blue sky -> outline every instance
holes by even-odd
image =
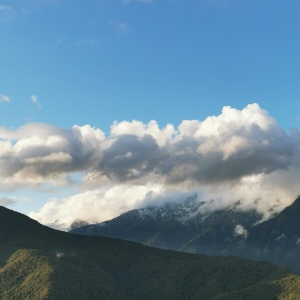
[[[172,0],[75,0],[0,0],[0,32],[1,36],[0,59],[0,123],[3,130],[10,131],[9,137],[2,135],[2,140],[11,141],[12,145],[23,139],[35,136],[40,123],[53,125],[60,130],[70,130],[75,125],[101,129],[106,136],[110,137],[110,126],[115,122],[138,120],[145,124],[154,119],[162,130],[167,124],[173,124],[175,129],[185,120],[204,120],[208,117],[221,115],[223,106],[230,106],[241,112],[251,103],[258,103],[260,107],[259,114],[277,119],[276,128],[284,129],[290,139],[289,128],[299,128],[300,90],[299,86],[300,72],[300,1]],[[26,213],[40,208],[50,199],[59,199],[91,191],[87,188],[78,188],[73,184],[60,185],[46,180],[37,187],[32,186],[11,188],[4,185],[0,191],[2,199],[15,199],[11,207]],[[63,173],[80,182],[90,168],[83,166],[69,170],[55,171],[55,175]],[[15,130],[30,123],[36,124],[29,129],[29,135],[13,137]],[[117,176],[117,180],[109,173],[108,177],[112,186],[126,183]],[[13,169],[12,158],[3,157],[1,162]],[[146,185],[153,181],[148,179],[141,183],[136,183],[134,187]],[[44,136],[50,136],[54,130],[45,129]],[[273,172],[263,170],[253,174]],[[100,180],[98,186],[108,185]],[[203,186],[199,180],[196,187]],[[124,208],[136,206],[127,204]]]
[[[298,85],[299,73],[299,22],[300,4],[296,1],[279,2],[269,1],[154,1],[88,1],[10,1],[1,1],[1,78],[1,94],[7,95],[13,100],[3,110],[1,117],[5,126],[19,126],[30,120],[46,122],[68,128],[75,124],[91,124],[109,130],[109,125],[114,121],[138,119],[147,121],[154,119],[163,125],[167,123],[179,124],[183,119],[202,119],[209,115],[218,114],[225,104],[242,109],[247,103],[257,102],[271,113],[286,128],[297,125],[300,94]],[[43,108],[39,110],[29,105],[31,94],[36,94]]]

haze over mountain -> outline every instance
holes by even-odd
[[[55,230],[41,225],[25,216],[0,206],[0,296],[2,300],[39,299],[89,299],[93,300],[100,299],[201,299],[254,299],[262,296],[266,299],[288,299],[292,295],[300,295],[294,288],[300,284],[300,278],[291,274],[287,269],[265,262],[255,262],[235,257],[212,257],[182,253],[151,248],[135,243],[102,237],[92,237],[76,235]]]
[[[121,238],[161,248],[212,255],[236,255],[258,260],[266,260],[286,265],[300,274],[300,197],[295,200],[293,204],[278,214],[267,220],[263,221],[263,215],[258,213],[254,210],[245,211],[240,209],[240,202],[227,209],[210,212],[206,208],[207,203],[200,202],[196,196],[188,199],[182,204],[167,204],[161,207],[151,207],[130,211],[112,220],[93,225],[88,225],[72,230],[70,232],[91,235],[98,235]]]

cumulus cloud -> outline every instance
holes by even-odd
[[[159,129],[157,123],[153,121],[146,125],[135,121],[130,123],[126,122],[116,123],[112,126],[111,146],[103,153],[105,159],[100,164],[100,168],[108,177],[117,179],[121,181],[149,175],[152,171],[159,175],[167,184],[193,184],[218,183],[239,180],[245,176],[257,174],[267,174],[277,170],[283,170],[289,168],[292,164],[297,163],[297,149],[299,141],[299,131],[294,131],[292,135],[287,135],[266,112],[260,108],[257,104],[253,104],[240,111],[234,109],[230,107],[225,107],[220,116],[208,118],[202,122],[197,120],[183,121],[176,131],[171,124],[163,129]]]
[[[0,97],[0,102],[10,102],[11,100],[8,96],[1,94]]]
[[[71,130],[63,130],[50,125],[44,124],[31,123],[14,131],[10,131],[0,127],[0,167],[1,165],[0,177],[2,180],[0,187],[16,188],[28,185],[39,185],[47,181],[54,184],[66,183],[68,174],[78,171],[87,171],[93,168],[94,162],[100,161],[102,146],[102,142],[104,139],[104,133],[98,129],[94,129],[88,125],[80,127],[75,125]]]
[[[41,185],[46,182],[54,185],[71,183],[71,173],[82,172],[81,188],[92,189],[97,194],[98,186],[109,186],[133,188],[158,185],[163,187],[163,192],[169,200],[178,192],[190,195],[191,191],[196,192],[211,205],[207,209],[220,209],[239,201],[241,209],[255,208],[267,217],[279,211],[291,203],[298,194],[300,151],[300,132],[295,128],[288,133],[277,124],[276,120],[257,104],[250,104],[240,111],[231,107],[224,107],[220,115],[208,117],[204,120],[185,120],[176,128],[170,124],[161,129],[155,120],[145,124],[139,121],[113,122],[110,133],[107,137],[100,129],[89,126],[74,126],[70,129],[66,130],[45,124],[32,123],[15,130],[0,128],[0,187],[5,188],[15,188]],[[72,197],[64,200],[64,205],[71,203],[75,210],[66,209],[59,200],[49,203],[59,211],[68,211],[73,220],[77,218],[86,219],[80,214],[91,213],[90,202],[86,205],[81,205],[86,199],[84,192],[76,201]],[[122,192],[117,198],[118,206],[110,206],[114,214],[106,214],[99,205],[93,210],[98,216],[110,217],[122,212],[124,207],[130,209],[149,202],[149,196],[153,191],[148,188],[147,195],[140,201],[124,206],[126,200]],[[53,211],[47,214],[47,209],[34,216],[40,220],[48,214],[53,218]],[[103,195],[95,198],[109,207]],[[160,195],[154,194],[150,200],[158,203]]]

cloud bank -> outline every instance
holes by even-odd
[[[123,211],[151,203],[155,203],[156,199],[172,200],[178,192],[183,197],[196,192],[206,201],[214,199],[213,209],[225,207],[240,200],[242,209],[255,208],[267,216],[282,209],[293,201],[299,193],[299,166],[300,134],[296,128],[287,134],[267,112],[254,103],[240,110],[225,106],[220,115],[208,117],[204,120],[185,120],[176,128],[170,124],[163,128],[159,127],[156,121],[151,121],[147,124],[135,120],[112,123],[109,136],[100,129],[89,126],[73,126],[69,131],[46,124],[30,123],[16,130],[0,129],[0,189],[41,188],[45,185],[72,185],[72,173],[79,172],[83,175],[79,182],[84,191],[80,194],[67,199],[53,199],[37,212],[31,214],[35,219],[48,223],[55,218],[67,223],[77,218],[95,221],[100,221],[116,216]],[[112,192],[119,188],[121,193]],[[112,193],[114,197],[106,197]]]

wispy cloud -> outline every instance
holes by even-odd
[[[88,39],[83,39],[76,42],[76,46],[82,46],[95,47],[99,45],[99,39],[97,38],[86,38]]]
[[[0,11],[3,12],[7,11],[12,9],[11,6],[5,5],[0,5]]]
[[[127,4],[135,2],[144,3],[150,3],[154,1],[155,0],[120,0],[125,4]]]
[[[23,6],[22,11],[23,14],[28,14],[32,13],[49,5],[57,5],[61,3],[63,1],[61,0],[27,0]]]
[[[0,21],[6,21],[10,20],[13,16],[14,14],[14,10],[13,10],[12,6],[6,5],[0,5]]]
[[[112,27],[119,35],[123,35],[124,36],[130,33],[131,31],[131,29],[127,22],[118,22],[110,21],[109,23]]]
[[[42,109],[42,106],[38,100],[38,97],[35,95],[31,95],[31,99],[32,103],[36,105],[38,108]]]
[[[0,97],[0,102],[10,102],[11,100],[8,96],[1,94]]]
[[[63,43],[63,39],[58,39],[54,41],[54,44],[53,48],[56,49],[60,47]]]

